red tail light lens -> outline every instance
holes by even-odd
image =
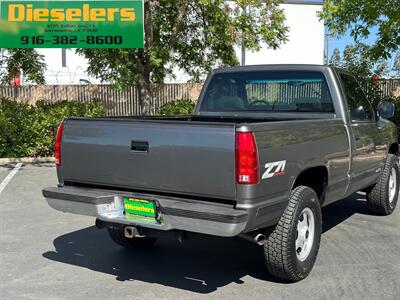
[[[258,156],[257,149],[253,133],[249,132],[236,132],[236,180],[237,184],[256,184],[259,182],[258,169]]]
[[[62,165],[61,156],[61,149],[62,137],[64,128],[64,124],[61,124],[58,129],[55,144],[55,162],[58,167]]]

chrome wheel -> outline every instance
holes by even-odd
[[[397,176],[395,168],[392,168],[390,175],[389,182],[389,190],[388,188],[389,194],[389,203],[392,204],[395,199],[396,192],[397,188]]]
[[[295,245],[296,249],[296,254],[298,259],[303,262],[307,259],[311,251],[313,245],[315,233],[315,220],[313,212],[310,208],[305,208],[300,215],[298,220],[297,229],[297,235]]]

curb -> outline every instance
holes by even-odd
[[[54,163],[55,161],[54,157],[40,157],[38,158],[0,158],[0,165],[7,165],[19,163],[27,164],[31,164],[50,163]]]

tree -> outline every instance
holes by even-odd
[[[194,80],[199,80],[201,76],[214,67],[218,66],[237,65],[238,60],[235,54],[234,47],[240,39],[243,33],[246,48],[253,50],[259,50],[261,42],[265,42],[270,48],[277,49],[286,39],[287,29],[284,24],[285,17],[276,0],[265,1],[261,0],[240,0],[234,1],[212,0],[178,0],[174,1],[166,0],[144,0],[145,49],[80,49],[76,51],[85,56],[89,61],[88,73],[99,77],[103,80],[112,82],[119,87],[135,84],[139,86],[139,97],[143,115],[150,114],[151,83],[162,83],[166,76],[173,74],[173,69],[177,67],[187,73]],[[243,14],[243,7],[247,8],[247,12]]]
[[[376,43],[369,49],[371,56],[375,59],[382,58],[386,59],[391,57],[391,54],[398,50],[400,45],[400,17],[399,0],[326,0],[324,3],[324,8],[321,14],[327,26],[332,34],[340,38],[349,31],[351,36],[354,38],[356,43],[361,42],[370,36],[372,28],[378,30]]]
[[[374,60],[370,55],[371,46],[363,44],[347,45],[340,56],[340,51],[336,48],[331,60],[333,66],[345,69],[352,73],[364,88],[366,88],[368,95],[372,103],[375,104],[381,100],[381,92],[378,85],[376,84],[376,80],[383,77],[387,77],[389,74],[389,65],[387,60],[383,59]]]
[[[45,80],[44,73],[46,69],[46,65],[44,61],[44,56],[40,54],[34,49],[0,49],[0,80],[1,84],[8,84],[22,72],[26,76],[27,80],[38,84],[44,84]]]
[[[400,51],[398,51],[394,59],[392,71],[393,70],[397,76],[400,76]]]
[[[341,61],[341,57],[340,50],[336,48],[335,48],[333,52],[333,54],[330,61],[330,64],[336,66],[340,66],[342,62]]]

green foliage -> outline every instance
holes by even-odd
[[[161,106],[157,112],[157,114],[162,115],[168,116],[173,115],[189,115],[193,113],[195,106],[195,102],[194,102],[190,100],[175,100],[177,101],[170,102]]]
[[[394,117],[390,119],[393,122],[399,127],[400,127],[400,97],[396,97],[392,96],[394,97],[386,97],[382,100],[391,102],[395,105],[396,109]]]
[[[400,50],[399,50],[396,55],[394,59],[392,71],[394,71],[396,75],[396,76],[400,77]]]
[[[342,65],[342,60],[340,50],[337,48],[335,48],[331,57],[329,63],[334,66],[338,66],[338,67]]]
[[[162,83],[165,77],[173,74],[173,69],[177,67],[183,70],[197,80],[215,66],[224,65],[237,65],[238,61],[233,47],[240,41],[242,32],[244,33],[246,47],[251,50],[259,50],[261,42],[266,42],[270,48],[277,49],[286,39],[287,29],[284,24],[285,17],[276,0],[267,1],[259,0],[242,0],[232,1],[214,0],[180,0],[176,1],[164,0],[159,1],[145,0],[145,19],[150,21],[145,23],[146,41],[144,50],[138,49],[77,49],[78,53],[82,54],[89,59],[89,72],[93,75],[98,76],[104,80],[113,82],[120,86],[126,86],[138,83],[140,70],[146,66],[153,83]],[[242,14],[244,5],[247,7],[247,14]]]
[[[45,80],[44,73],[46,69],[46,65],[44,61],[44,56],[40,54],[34,49],[0,49],[0,84],[10,84],[11,81],[20,74],[21,70],[23,72],[28,81],[33,82],[39,84],[44,84]]]
[[[355,39],[356,42],[361,42],[370,36],[373,30],[377,29],[377,39],[375,44],[369,50],[372,57],[376,59],[381,58],[389,58],[393,53],[399,49],[400,41],[400,25],[399,0],[325,0],[323,12],[321,14],[327,27],[334,36],[340,37],[344,35],[349,31],[351,36]]]
[[[53,156],[53,149],[57,128],[65,118],[73,116],[90,117],[105,116],[105,108],[97,102],[81,103],[64,101],[52,103],[41,101],[34,106],[6,99],[0,99],[0,157],[30,157]]]
[[[352,73],[363,87],[366,89],[369,99],[375,106],[381,101],[382,94],[377,84],[376,79],[388,76],[389,72],[388,62],[383,59],[376,60],[369,55],[371,47],[364,44],[357,44],[355,45],[349,45],[345,47],[342,56],[337,48],[335,49],[331,59],[331,64],[334,66],[345,69]]]

